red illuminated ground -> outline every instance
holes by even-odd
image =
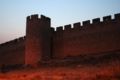
[[[26,69],[20,70],[12,71],[5,73],[0,73],[0,80],[120,80],[120,62],[118,61],[114,61],[116,62],[112,61],[114,62],[104,64],[94,65],[79,65],[67,67],[46,67],[30,69]]]

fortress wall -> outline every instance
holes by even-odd
[[[57,28],[55,32],[53,27],[52,29],[50,26],[50,18],[41,15],[41,18],[38,18],[38,15],[34,15],[30,16],[27,17],[27,27],[26,34],[27,32],[26,38],[24,37],[17,39],[1,44],[0,45],[0,65],[5,64],[5,65],[14,64],[24,64],[26,61],[26,64],[35,64],[39,62],[45,60],[43,61],[48,60],[52,58],[63,58],[77,56],[81,55],[96,54],[101,52],[105,52],[110,51],[120,50],[120,14],[115,14],[115,18],[111,20],[111,16],[107,16],[103,17],[103,21],[100,21],[100,18],[93,19],[91,24],[90,21],[91,20],[83,21],[83,25],[82,26],[80,22],[73,24],[73,28],[72,29],[70,24],[64,26],[64,31],[62,26],[58,27]],[[26,47],[26,51],[25,49]]]
[[[89,19],[88,21],[84,21],[82,26],[78,23],[73,24],[73,28],[69,25],[64,26],[65,29],[63,31],[62,27],[58,27],[56,32],[55,33],[53,41],[54,42],[53,47],[53,53],[55,54],[54,57],[59,58],[63,58],[73,56],[84,55],[89,54],[93,54],[103,52],[118,50],[120,50],[120,36],[119,38],[120,32],[120,14],[116,14],[115,17],[115,19],[111,19],[111,16],[107,16],[103,17],[103,21],[99,21],[101,20],[98,18],[92,20],[92,23],[90,23]]]
[[[25,37],[21,37],[21,38],[10,41],[6,43],[1,44],[0,47],[0,65],[9,65],[20,64],[24,64],[24,62],[25,56],[24,58],[25,50]]]
[[[52,48],[53,53],[53,57],[56,57],[57,54],[60,54],[57,56],[62,56],[63,54],[62,55],[63,51],[64,47],[63,49],[64,46],[62,45],[64,45],[63,40],[63,27],[61,25],[59,28],[58,26],[55,33],[54,31],[53,40],[53,50]]]

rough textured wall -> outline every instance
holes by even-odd
[[[0,47],[0,66],[3,65],[11,65],[20,64],[24,64],[25,54],[24,56],[25,52],[25,39],[26,38],[22,37],[18,39],[15,39],[15,40],[5,43],[1,44]]]
[[[22,38],[11,41],[0,45],[0,65],[5,64],[7,65],[12,64],[21,64],[25,62],[27,64],[35,64],[39,62],[39,61],[48,60],[52,58],[63,58],[77,56],[82,55],[95,54],[103,52],[120,50],[120,36],[119,38],[120,32],[120,14],[116,14],[114,19],[111,19],[111,16],[109,16],[103,17],[103,21],[99,21],[101,20],[99,18],[93,19],[92,23],[90,23],[89,19],[88,21],[84,21],[82,26],[78,23],[73,24],[73,28],[71,28],[71,25],[65,25],[63,31],[63,27],[58,27],[56,31],[55,32],[53,27],[52,29],[50,26],[50,18],[46,17],[42,15],[41,18],[38,18],[38,15],[27,16],[27,20],[26,39]]]
[[[115,15],[115,19],[111,19],[111,16],[107,16],[103,17],[103,21],[101,22],[99,18],[93,19],[92,23],[90,23],[89,19],[88,21],[84,21],[82,26],[81,27],[80,23],[75,23],[73,26],[73,28],[71,28],[71,25],[65,25],[64,27],[64,31],[62,27],[58,27],[56,32],[55,32],[53,44],[53,49],[54,57],[59,58],[63,58],[73,56],[83,55],[90,54],[94,54],[102,52],[112,51],[116,50],[120,50],[120,36],[119,38],[120,32],[120,14],[116,14],[118,15]]]
[[[36,64],[44,59],[48,59],[51,53],[50,54],[51,50],[50,52],[51,49],[50,44],[50,20],[49,18],[42,15],[41,14],[41,18],[38,17],[38,15],[31,15],[33,16],[28,16],[27,19],[27,24],[26,28],[27,26],[26,33],[26,47],[25,60],[26,64]]]

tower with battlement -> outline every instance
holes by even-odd
[[[51,25],[50,18],[46,17],[42,15],[41,14],[41,18],[38,17],[38,15],[32,15],[27,17],[27,21],[26,26],[27,24],[26,29],[26,40],[25,45],[26,43],[25,48],[25,64],[38,64],[36,63],[43,61],[41,60],[46,60],[50,59],[51,51],[51,47],[50,43],[51,41],[50,36],[51,38],[50,33],[50,27]]]
[[[90,20],[84,21],[82,22],[82,26],[80,22],[74,23],[73,25],[69,24],[64,26],[65,27],[61,26],[56,28],[56,32],[51,26],[51,19],[47,17],[42,15],[39,17],[37,14],[33,15],[27,17],[26,24],[26,36],[18,39],[1,44],[0,45],[0,66],[3,65],[13,65],[18,63],[19,64],[32,65],[36,65],[40,63],[41,62],[46,62],[52,60],[59,60],[73,57],[82,56],[96,55],[109,54],[109,52],[115,52],[120,53],[120,13],[114,15],[114,19],[113,20],[111,16],[104,16],[101,22],[100,18],[96,18],[94,19],[90,22]]]

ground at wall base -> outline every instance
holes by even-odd
[[[27,69],[12,71],[5,73],[0,73],[0,80],[120,80],[120,62],[119,60],[117,61],[113,61],[110,63],[101,64],[97,65],[77,65],[71,66],[67,67],[69,66],[50,67],[35,68],[33,69]]]

